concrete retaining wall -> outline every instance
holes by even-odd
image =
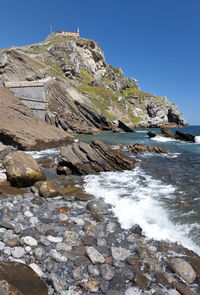
[[[36,116],[38,116],[41,120],[45,121],[45,115],[46,111],[47,103],[45,95],[45,88],[44,83],[26,82],[27,83],[21,82],[9,82],[5,83],[5,86],[10,88],[14,93],[16,96],[20,98],[22,102],[30,108]]]

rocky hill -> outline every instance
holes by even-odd
[[[52,34],[44,41],[40,43],[21,47],[13,47],[4,50],[0,50],[0,82],[29,81],[34,81],[50,77],[55,77],[47,83],[45,87],[45,95],[48,103],[46,115],[46,121],[51,124],[70,132],[85,133],[94,133],[100,130],[107,130],[116,128],[111,122],[117,119],[133,127],[140,127],[181,126],[188,125],[175,104],[171,103],[164,97],[157,96],[141,91],[136,79],[126,77],[120,68],[114,68],[106,63],[104,55],[98,44],[91,40],[80,38],[76,39],[72,37],[64,36],[57,34]]]

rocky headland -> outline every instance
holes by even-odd
[[[46,103],[45,108],[45,119],[48,123],[68,132],[79,133],[89,133],[93,134],[102,130],[117,130],[119,133],[120,128],[111,122],[118,120],[132,127],[186,126],[187,123],[175,104],[168,102],[167,98],[154,95],[141,91],[138,84],[137,80],[133,78],[127,78],[119,67],[115,68],[107,64],[103,52],[96,41],[80,38],[75,38],[67,36],[62,36],[58,34],[52,34],[44,41],[36,44],[19,47],[12,47],[8,49],[0,50],[0,83],[9,87],[15,92],[18,87],[26,82],[26,86],[42,81],[44,82],[43,91],[42,95]],[[21,99],[25,102],[24,96],[31,96],[31,92],[25,95],[23,86],[20,93]]]

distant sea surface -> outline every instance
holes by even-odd
[[[120,144],[124,146],[133,143],[141,143],[147,145],[158,145],[168,150],[168,155],[158,155],[147,153],[143,155],[137,156],[138,162],[135,169],[131,171],[104,173],[97,175],[84,176],[84,185],[86,193],[92,193],[98,198],[102,198],[108,203],[113,204],[113,210],[123,228],[129,228],[136,223],[140,225],[148,238],[152,238],[158,240],[166,240],[180,243],[184,246],[193,250],[200,255],[200,126],[191,126],[172,130],[179,130],[185,133],[190,133],[196,136],[196,143],[188,143],[168,138],[164,138],[159,136],[150,139],[146,133],[150,130],[159,133],[159,129],[136,129],[136,133],[121,133],[123,134],[108,132],[100,133],[94,136],[84,135],[79,136],[80,140],[88,142],[94,137],[99,139],[108,144],[114,146]]]

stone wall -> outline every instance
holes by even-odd
[[[33,111],[33,113],[43,121],[45,121],[45,115],[46,111],[47,103],[45,95],[45,88],[44,83],[40,82],[37,83],[33,82],[8,82],[4,84],[6,85],[4,86],[9,87],[14,94],[21,99],[21,101]]]

